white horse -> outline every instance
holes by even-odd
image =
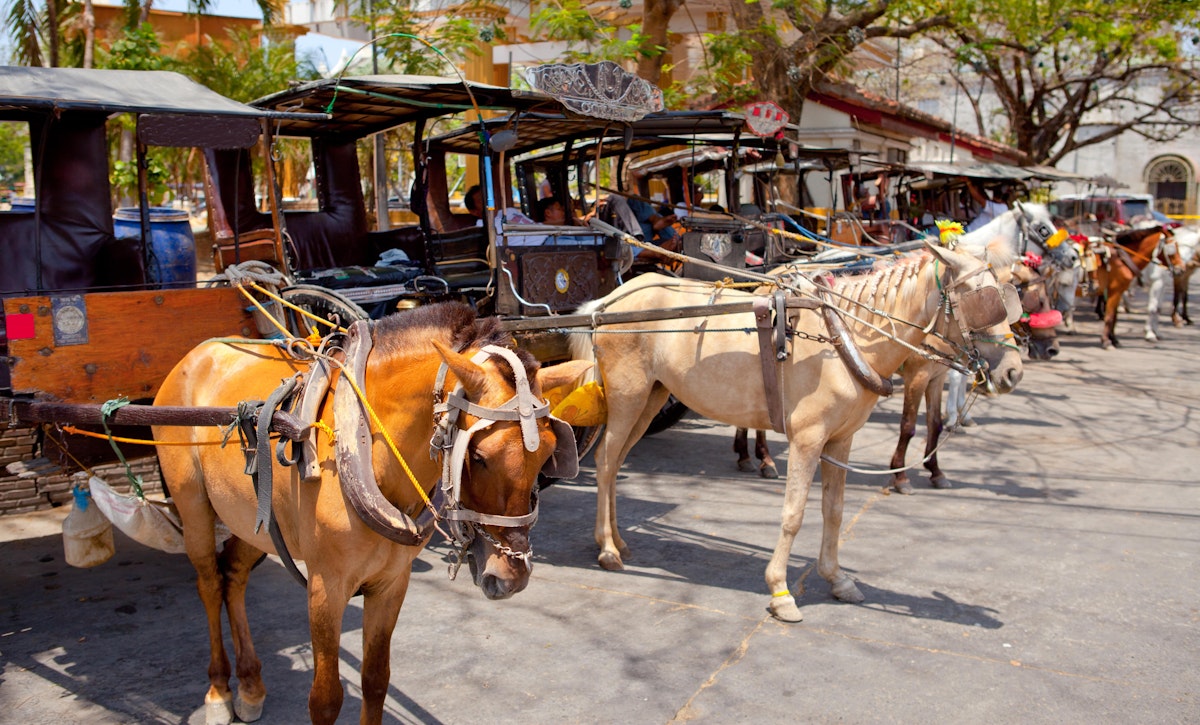
[[[1172,322],[1176,326],[1191,322],[1187,315],[1187,293],[1191,275],[1200,264],[1200,228],[1189,227],[1176,229],[1174,233],[1180,256],[1185,265],[1183,273],[1172,277],[1171,270],[1159,263],[1152,263],[1141,273],[1141,283],[1146,287],[1148,297],[1144,339],[1155,343],[1159,338],[1159,315],[1165,291],[1169,285],[1173,292],[1171,311]]]
[[[1073,273],[1076,268],[1081,270],[1076,250],[1063,233],[1058,231],[1047,208],[1042,204],[1017,202],[1013,209],[998,216],[979,229],[961,235],[954,240],[955,249],[964,251],[997,267],[1029,253],[1043,258],[1038,271],[1046,280],[1047,292],[1052,286],[1061,291],[1059,300],[1068,291],[1061,286],[1069,284],[1069,299],[1073,309],[1078,276]],[[967,387],[970,381],[966,375],[950,370],[946,376],[947,384],[945,426],[950,429],[976,424],[966,408]],[[997,271],[1001,282],[1008,282],[1012,275],[998,267]],[[1068,313],[1055,304],[1066,320]]]

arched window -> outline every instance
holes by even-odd
[[[1146,168],[1146,179],[1150,193],[1154,195],[1157,209],[1166,214],[1193,214],[1196,207],[1196,176],[1192,164],[1186,159],[1176,156],[1164,156],[1152,160]]]

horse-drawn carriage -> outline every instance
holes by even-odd
[[[705,281],[650,274],[623,285],[631,246],[658,250],[613,225],[524,224],[544,178],[553,194],[575,183],[581,200],[603,183],[599,161],[615,158],[609,179],[618,187],[631,150],[699,145],[707,129],[731,139],[724,202],[741,210],[737,185],[739,114],[656,114],[655,95],[612,68],[534,72],[534,86],[571,87],[600,73],[617,98],[562,97],[443,79],[369,76],[303,84],[244,107],[198,91],[154,87],[187,82],[176,76],[13,71],[0,112],[31,126],[38,201],[32,217],[15,216],[3,241],[33,263],[4,288],[6,412],[13,423],[45,423],[71,465],[89,465],[76,442],[84,423],[105,428],[104,446],[120,433],[153,441],[182,525],[183,547],[197,570],[212,642],[207,701],[210,722],[256,719],[265,697],[243,603],[247,576],[263,552],[275,553],[302,579],[291,557],[305,561],[315,664],[309,712],[315,722],[334,722],[342,702],[337,653],[344,606],[358,591],[364,595],[363,721],[379,721],[387,688],[389,641],[414,559],[439,525],[457,551],[488,598],[507,598],[529,583],[530,529],[538,514],[536,475],[572,476],[578,454],[570,427],[553,415],[546,392],[571,387],[594,361],[610,374],[609,425],[597,450],[601,564],[619,569],[621,553],[612,489],[622,458],[675,390],[704,414],[736,424],[787,431],[792,450],[784,528],[767,573],[773,613],[790,622],[801,617],[787,586],[787,560],[819,459],[846,459],[852,437],[903,360],[915,355],[978,373],[1002,393],[1020,379],[1003,289],[982,260],[940,247],[859,277],[787,281],[747,270],[741,249],[723,271],[780,289],[768,298]],[[136,243],[115,239],[108,192],[104,127],[110,113],[136,115],[139,168],[155,142],[203,148],[216,284],[146,277],[73,276],[118,253],[153,265],[158,256],[146,211]],[[414,223],[392,229],[369,225],[356,149],[360,138],[402,126],[412,138]],[[768,220],[734,216],[722,226],[692,209],[684,226],[702,256],[667,257],[708,270]],[[843,470],[822,471],[827,517],[819,568],[839,598],[857,602],[863,596],[836,563]],[[308,140],[316,205],[293,209],[282,192],[282,137]],[[479,220],[465,218],[451,201],[450,154],[472,158],[485,202]],[[563,364],[555,348],[513,344],[513,335],[552,334],[581,325]],[[220,627],[225,608],[236,644],[238,691],[235,699]],[[1053,231],[1041,217],[1025,213],[1009,221],[1046,238]],[[195,106],[147,101],[158,97],[200,99]],[[589,297],[600,298],[580,314],[560,314]],[[780,144],[763,139],[758,148],[786,155]],[[218,545],[218,518],[233,534]],[[600,104],[599,117],[574,112]]]

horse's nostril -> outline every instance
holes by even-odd
[[[1017,368],[1013,368],[1008,370],[1005,376],[1005,380],[1011,389],[1016,387],[1022,377],[1022,371]]]

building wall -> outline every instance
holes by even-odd
[[[0,429],[0,515],[12,515],[50,509],[70,503],[74,480],[71,475],[59,473],[39,476],[27,476],[9,473],[8,464],[32,462],[36,459],[37,428],[21,426]],[[162,487],[156,458],[147,458],[130,462],[134,474],[142,477],[144,493],[161,497]],[[119,463],[95,467],[94,472],[120,492],[128,493],[129,485],[124,466]]]

